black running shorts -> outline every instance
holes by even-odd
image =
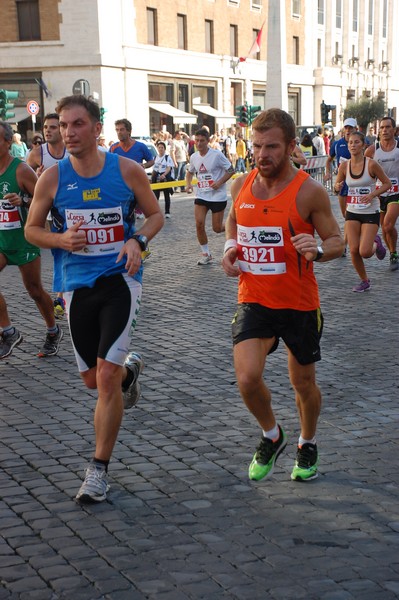
[[[135,327],[140,305],[142,285],[127,274],[117,274],[98,279],[93,288],[85,287],[64,293],[72,342],[79,371],[84,372],[96,366],[98,357],[118,365],[122,366],[128,353],[131,335]]]
[[[256,303],[244,303],[239,305],[232,322],[232,336],[234,345],[248,339],[261,338],[275,338],[275,342],[269,353],[275,352],[281,338],[297,360],[302,365],[307,365],[321,360],[320,343],[323,326],[323,316],[320,308],[310,311],[301,311],[290,309],[271,309]]]
[[[207,209],[211,210],[212,213],[216,213],[224,211],[227,205],[227,201],[217,202],[208,201],[201,198],[196,198],[194,202],[194,204],[201,206],[205,206]]]

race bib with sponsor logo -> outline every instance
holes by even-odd
[[[371,193],[371,188],[366,186],[362,187],[348,187],[347,203],[353,207],[356,207],[360,209],[365,208],[369,206],[370,202],[366,203],[363,200],[364,197]]]
[[[198,181],[197,186],[203,191],[210,191],[212,190],[211,186],[213,185],[214,181],[211,174],[209,173],[198,173],[197,177]]]
[[[390,178],[391,182],[391,188],[386,191],[383,195],[390,194],[395,194],[399,193],[399,183],[398,178],[394,178],[392,177]],[[376,186],[378,190],[382,185],[381,181],[379,180],[378,179]]]
[[[84,222],[80,229],[86,232],[86,246],[81,250],[73,253],[86,256],[98,256],[106,254],[118,254],[124,243],[124,231],[122,211],[120,205],[119,207],[100,209],[66,209],[65,214],[67,228],[83,220]]]
[[[264,226],[256,227],[246,227],[238,225],[237,231],[238,253],[238,260],[241,271],[257,275],[270,275],[286,273],[286,267],[284,247],[283,231],[282,227],[268,227]]]
[[[12,205],[7,201],[3,200],[4,201],[0,201],[0,229],[5,231],[10,230],[20,229],[22,226],[21,217],[18,208]]]

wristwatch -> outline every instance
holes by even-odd
[[[316,262],[320,260],[324,256],[324,252],[321,246],[317,246],[317,252],[316,256],[314,260]]]
[[[142,251],[146,251],[148,246],[148,239],[145,235],[139,234],[134,234],[131,239],[133,239],[137,241]]]

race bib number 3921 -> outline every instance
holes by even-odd
[[[237,229],[238,255],[239,266],[242,271],[258,275],[267,275],[282,274],[286,272],[286,265],[284,247],[283,229],[280,227],[245,227],[239,225]]]
[[[106,254],[118,254],[123,246],[124,240],[124,233],[122,209],[119,205],[118,207],[99,209],[66,209],[65,213],[66,217],[66,224],[68,228],[77,223],[83,220],[84,222],[80,229],[86,232],[86,246],[81,250],[73,253],[86,256],[98,256]]]

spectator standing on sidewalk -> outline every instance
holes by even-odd
[[[326,154],[324,141],[323,136],[323,131],[322,127],[318,127],[317,132],[318,133],[314,136],[312,141],[315,148],[318,156],[323,156]]]
[[[186,143],[189,139],[189,137],[184,131],[179,130],[174,133],[169,152],[171,159],[173,160],[175,173],[174,174],[176,181],[184,180],[186,175],[186,169],[188,158]],[[185,187],[183,186],[179,189],[183,192]],[[179,191],[177,187],[174,191]]]
[[[62,277],[68,311],[69,326],[78,367],[85,385],[90,389],[97,389],[98,395],[94,418],[96,440],[94,457],[86,470],[85,478],[76,497],[79,502],[104,501],[109,487],[107,480],[108,466],[123,416],[123,408],[129,408],[137,402],[140,392],[138,377],[143,368],[143,361],[137,353],[129,353],[130,334],[136,323],[141,299],[142,264],[141,253],[147,248],[147,243],[162,227],[163,219],[145,172],[135,161],[111,153],[98,151],[97,138],[101,131],[100,112],[98,104],[82,96],[76,95],[61,99],[57,108],[63,138],[71,157],[43,173],[38,182],[29,215],[26,233],[29,240],[45,248],[56,248],[61,250],[55,254],[55,277]],[[59,232],[50,232],[45,229],[46,214],[53,207],[59,215]],[[139,235],[135,233],[133,212],[137,202],[142,209],[146,218]]]
[[[237,155],[236,170],[237,173],[246,173],[246,166],[245,161],[247,154],[247,148],[246,143],[241,132],[237,133],[236,150]]]
[[[13,139],[10,150],[10,154],[15,158],[18,158],[25,161],[28,153],[28,149],[25,143],[22,139],[20,133],[13,133]]]
[[[62,329],[56,325],[53,310],[53,305],[50,295],[44,290],[41,280],[41,261],[39,248],[26,241],[24,230],[28,212],[27,208],[30,203],[36,183],[37,177],[32,169],[20,159],[12,157],[9,152],[12,141],[13,131],[9,124],[0,121],[0,272],[8,265],[18,266],[24,286],[30,296],[34,301],[47,326],[47,332],[44,344],[38,355],[40,357],[56,355],[63,335]],[[2,331],[0,335],[0,359],[4,359],[11,355],[14,348],[22,342],[23,338],[20,332],[10,321],[4,296],[0,292],[0,327]]]
[[[338,225],[331,211],[330,201],[325,189],[302,170],[294,169],[290,159],[295,146],[295,123],[289,114],[279,109],[270,109],[259,114],[253,122],[253,146],[257,169],[234,180],[231,189],[232,205],[226,224],[226,242],[222,266],[229,277],[239,277],[238,308],[233,320],[234,362],[239,389],[245,403],[263,431],[261,439],[249,468],[249,479],[259,480],[271,476],[277,458],[287,445],[287,438],[272,409],[270,392],[262,379],[267,355],[277,349],[280,337],[288,349],[288,369],[295,396],[301,426],[296,459],[291,475],[292,480],[308,481],[318,476],[318,453],[316,439],[316,429],[321,406],[321,394],[316,382],[315,362],[321,359],[319,344],[322,332],[323,317],[321,312],[317,284],[313,271],[313,262],[333,260],[342,254],[343,245]],[[321,239],[321,245],[314,237],[315,230]]]
[[[194,210],[197,237],[202,253],[197,265],[206,265],[212,263],[212,256],[209,249],[207,236],[205,228],[206,217],[209,210],[212,214],[212,229],[218,234],[225,230],[223,221],[224,213],[227,203],[227,194],[226,183],[234,173],[234,168],[222,152],[209,147],[208,143],[210,135],[208,129],[202,128],[195,133],[195,144],[198,149],[191,157],[186,176],[186,190],[188,194],[193,192],[192,180],[195,172],[198,179]]]
[[[156,157],[152,174],[152,183],[164,183],[172,181],[174,179],[173,175],[174,171],[174,164],[170,156],[166,154],[166,145],[164,141],[158,141],[156,145],[158,153],[158,156]],[[171,202],[170,195],[173,194],[173,187],[162,189],[164,195],[165,207],[165,217],[170,219],[170,210]],[[159,200],[161,189],[155,189],[154,193],[158,201]]]

